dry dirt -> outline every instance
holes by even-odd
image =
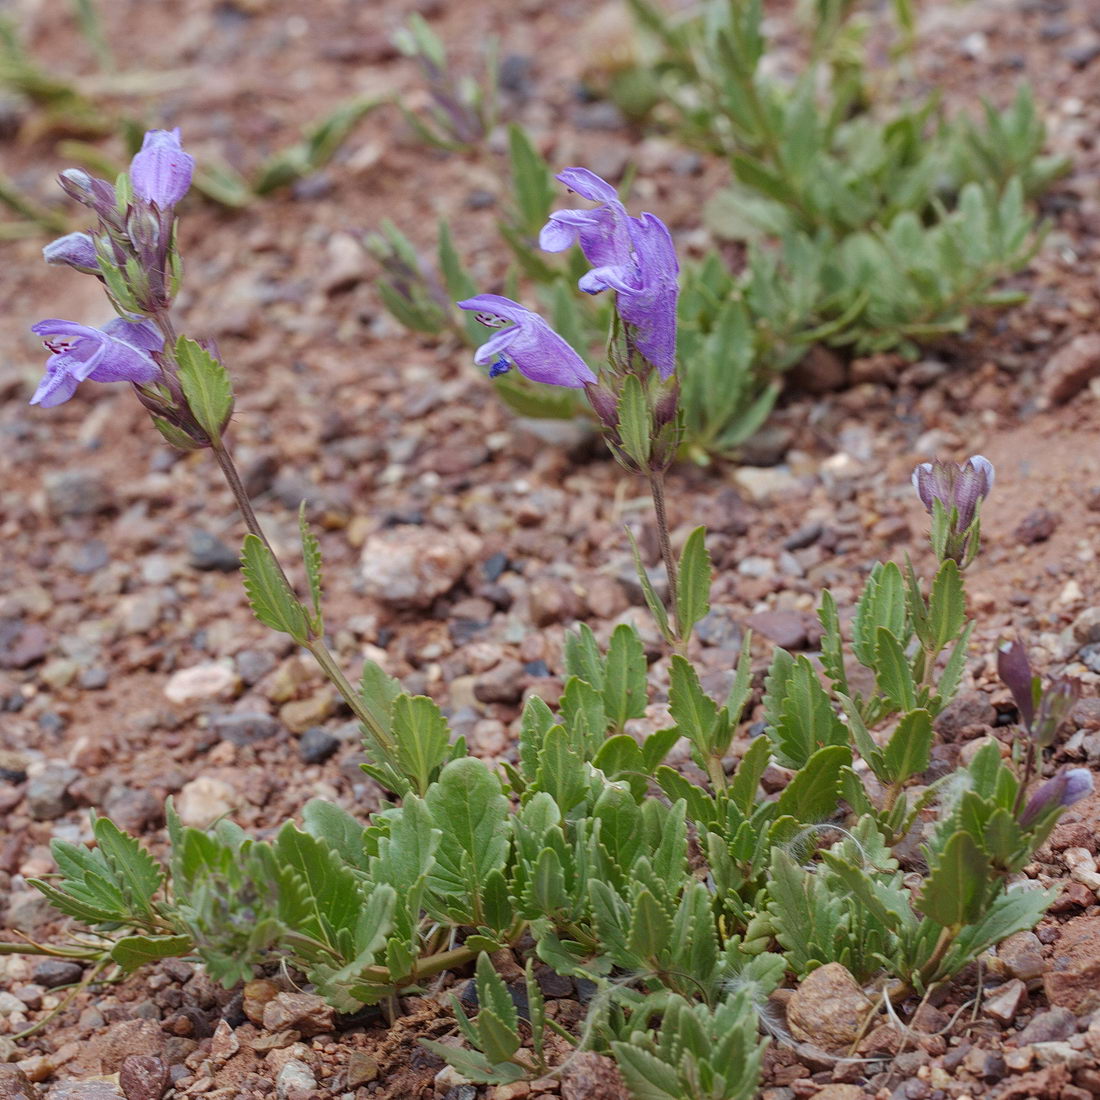
[[[575,619],[604,634],[625,615],[650,632],[629,578],[624,522],[654,551],[642,486],[627,479],[583,427],[521,423],[502,409],[461,348],[408,335],[379,306],[371,263],[353,244],[388,217],[427,249],[443,216],[484,290],[496,290],[506,257],[493,229],[507,180],[501,142],[478,154],[446,155],[421,146],[392,107],[369,115],[331,166],[293,189],[230,212],[192,195],[180,211],[187,284],[178,306],[190,333],[216,336],[239,394],[231,441],[276,543],[291,548],[299,499],[322,530],[333,646],[350,669],[368,655],[444,706],[480,756],[509,756],[523,692],[560,690],[562,634]],[[169,454],[127,388],[89,386],[56,411],[27,407],[43,358],[28,325],[50,315],[99,324],[109,315],[95,281],[39,262],[40,239],[5,244],[0,274],[0,534],[0,919],[47,941],[62,932],[24,880],[51,870],[50,837],[88,838],[87,808],[94,805],[161,847],[164,797],[191,798],[262,833],[320,794],[366,813],[380,796],[359,770],[355,729],[310,668],[249,616],[237,573],[215,567],[243,532],[209,456]],[[1028,271],[1014,281],[1031,296],[1013,312],[980,317],[968,335],[930,349],[917,367],[890,358],[849,364],[847,388],[823,394],[792,386],[772,424],[775,493],[757,498],[734,463],[671,471],[669,511],[678,538],[705,522],[719,575],[699,660],[720,681],[733,665],[748,616],[776,632],[813,607],[824,584],[849,608],[871,561],[908,552],[927,569],[923,514],[907,483],[914,462],[981,452],[997,465],[997,488],[983,515],[985,551],[969,577],[978,623],[960,717],[944,739],[957,745],[989,731],[1010,738],[1008,695],[993,677],[994,640],[1018,630],[1047,674],[1069,668],[1089,686],[1049,764],[1100,759],[1096,631],[1100,467],[1095,384],[1055,405],[1049,360],[1095,325],[1100,224],[1100,16],[1091,0],[937,0],[924,6],[912,89],[940,86],[951,109],[969,110],[983,94],[1004,105],[1021,77],[1031,80],[1055,150],[1074,157],[1074,169],[1043,201],[1053,229]],[[388,45],[391,32],[415,9],[445,38],[459,68],[477,64],[486,36],[496,35],[517,76],[502,102],[505,117],[523,122],[553,165],[584,164],[613,179],[636,164],[635,202],[662,215],[687,249],[699,247],[698,208],[726,171],[681,158],[668,138],[636,133],[577,94],[581,78],[606,63],[615,41],[583,0],[370,0],[234,0],[122,1],[101,5],[109,38],[138,91],[110,104],[181,129],[196,159],[222,157],[247,172],[333,106],[353,96],[400,92],[411,106],[424,101],[419,74]],[[865,1061],[841,1065],[804,1050],[775,1047],[769,1057],[764,1097],[1045,1097],[1077,1100],[1100,1094],[1100,1021],[1090,1027],[1100,975],[1098,898],[1065,852],[1096,853],[1100,799],[1078,805],[1028,873],[1067,885],[1052,914],[984,975],[966,975],[908,1034],[878,1028],[860,1048]],[[433,1001],[415,1002],[392,1033],[371,1015],[336,1034],[283,1043],[245,1019],[240,996],[216,989],[190,964],[171,963],[75,998],[31,1039],[3,1045],[59,1002],[31,960],[0,957],[0,986],[24,1006],[0,1010],[0,1051],[58,1097],[110,1096],[122,1056],[148,1053],[171,1064],[177,1095],[266,1096],[287,1057],[300,1057],[318,1094],[471,1100],[413,1040],[451,1030]],[[404,609],[372,592],[369,556],[423,535],[450,551],[451,584]],[[100,78],[62,0],[8,0],[36,57],[63,73]],[[56,136],[16,110],[0,141],[6,173],[41,202],[55,202]],[[606,1066],[585,1059],[529,1095],[613,1097]],[[175,672],[215,665],[222,694],[178,704],[165,694]],[[1014,976],[1026,987],[1003,1020],[972,1003],[976,989]],[[580,1011],[568,990],[554,1009],[566,1023]],[[0,1071],[0,1097],[22,1096]]]

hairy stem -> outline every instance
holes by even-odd
[[[350,683],[321,637],[313,637],[304,646],[340,694],[355,716],[368,730],[387,757],[392,757],[396,750],[395,744],[367,703]],[[237,504],[248,531],[262,541],[289,592],[294,590],[274,550],[261,527],[234,462],[221,439],[211,442],[211,448]]]
[[[649,483],[654,506],[660,550],[668,581],[668,590],[671,618],[674,625],[674,647],[679,653],[686,649],[687,639],[683,637],[679,613],[678,589],[676,563],[673,556],[664,495],[664,471],[649,471]]]

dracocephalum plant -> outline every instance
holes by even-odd
[[[57,875],[34,882],[56,909],[86,927],[66,944],[3,943],[0,951],[58,955],[91,963],[89,980],[172,956],[190,956],[228,986],[278,964],[345,1014],[374,1003],[395,1016],[403,993],[474,967],[479,1010],[472,1019],[456,1004],[455,1025],[466,1045],[433,1047],[470,1080],[504,1082],[553,1073],[569,1047],[609,1053],[635,1097],[659,1100],[748,1100],[756,1091],[761,1066],[760,1008],[777,985],[828,962],[840,962],[886,1005],[926,992],[1005,937],[1034,924],[1054,896],[1020,877],[1063,809],[1092,789],[1090,773],[1074,768],[1035,786],[1035,760],[1018,772],[991,743],[951,777],[914,790],[929,761],[934,718],[959,688],[973,623],[966,616],[964,569],[975,561],[979,503],[992,486],[992,468],[977,457],[929,482],[937,572],[926,585],[910,564],[879,563],[871,570],[847,637],[834,598],[821,596],[823,680],[807,657],[774,651],[762,701],[763,735],[740,732],[753,698],[752,642],[747,637],[726,698],[709,696],[691,660],[691,630],[708,608],[712,569],[699,528],[675,556],[664,510],[664,479],[681,430],[674,360],[677,262],[668,231],[654,214],[631,216],[605,181],[577,167],[561,177],[597,205],[550,218],[544,244],[579,248],[591,267],[580,289],[614,295],[606,366],[594,371],[537,313],[496,294],[475,295],[460,304],[495,332],[477,356],[485,367],[586,394],[622,467],[649,482],[668,582],[666,602],[640,568],[645,597],[667,643],[668,726],[636,738],[632,724],[666,683],[651,675],[638,631],[620,623],[603,644],[584,626],[566,641],[564,691],[556,709],[532,696],[518,721],[518,752],[498,771],[468,754],[432,698],[411,695],[370,661],[354,687],[324,639],[320,542],[300,520],[307,593],[299,598],[263,533],[232,460],[226,436],[233,404],[230,378],[214,347],[178,333],[172,310],[179,274],[174,208],[189,184],[192,164],[175,133],[159,131],[115,185],[80,174],[64,182],[99,220],[87,238],[57,242],[47,253],[101,279],[120,317],[99,330],[57,321],[38,326],[52,352],[34,401],[47,408],[68,399],[81,381],[130,381],[161,434],[176,447],[211,451],[245,521],[244,580],[256,618],[310,653],[361,721],[368,771],[392,798],[366,819],[318,798],[264,841],[223,820],[207,831],[184,826],[168,807],[168,867],[106,818],[93,819],[94,848],[54,839]],[[559,1026],[544,1009],[533,961],[598,987],[579,1035]],[[530,1021],[523,1022],[489,955],[504,949],[522,953]],[[928,871],[916,883],[902,874],[895,847],[918,828]],[[664,761],[681,738],[708,779],[697,785]],[[791,780],[774,798],[762,792],[760,778],[773,760],[792,770]],[[875,686],[860,695],[847,679],[851,659],[871,670]]]

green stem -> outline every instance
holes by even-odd
[[[958,927],[949,927],[942,930],[938,939],[932,955],[920,970],[919,975],[923,985],[927,986],[934,976],[940,964],[953,943],[958,931]]]
[[[395,743],[365,701],[349,682],[322,638],[314,637],[305,642],[305,647],[340,694],[355,716],[368,730],[386,756],[392,759],[396,751]],[[281,578],[290,593],[294,590],[259,522],[232,458],[221,439],[211,441],[211,448],[237,504],[248,531],[261,540],[279,571]]]
[[[683,635],[679,612],[677,571],[672,549],[664,495],[664,472],[650,470],[649,475],[649,483],[654,506],[660,551],[667,577],[670,609],[675,635],[673,645],[677,652],[683,653],[687,646],[687,640]]]

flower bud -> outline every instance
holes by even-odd
[[[1035,716],[1036,679],[1033,674],[1025,647],[1019,639],[1002,642],[998,645],[997,664],[998,676],[1009,689],[1019,712],[1021,724],[1030,732]]]
[[[112,222],[116,215],[116,198],[114,188],[106,181],[91,176],[81,169],[66,169],[59,174],[59,182],[63,190],[74,200],[91,209],[106,221]]]
[[[1074,768],[1063,771],[1040,786],[1029,800],[1019,819],[1020,828],[1027,829],[1052,811],[1066,808],[1092,793],[1094,787],[1091,772],[1084,768]]]
[[[180,129],[171,130],[154,130],[146,132],[141,150],[131,159],[130,176],[135,194],[163,209],[173,206],[184,196],[190,187],[195,160],[181,148]]]
[[[46,262],[53,265],[69,266],[82,272],[93,274],[100,274],[95,244],[90,234],[81,232],[72,232],[55,240],[43,248],[43,255]]]

